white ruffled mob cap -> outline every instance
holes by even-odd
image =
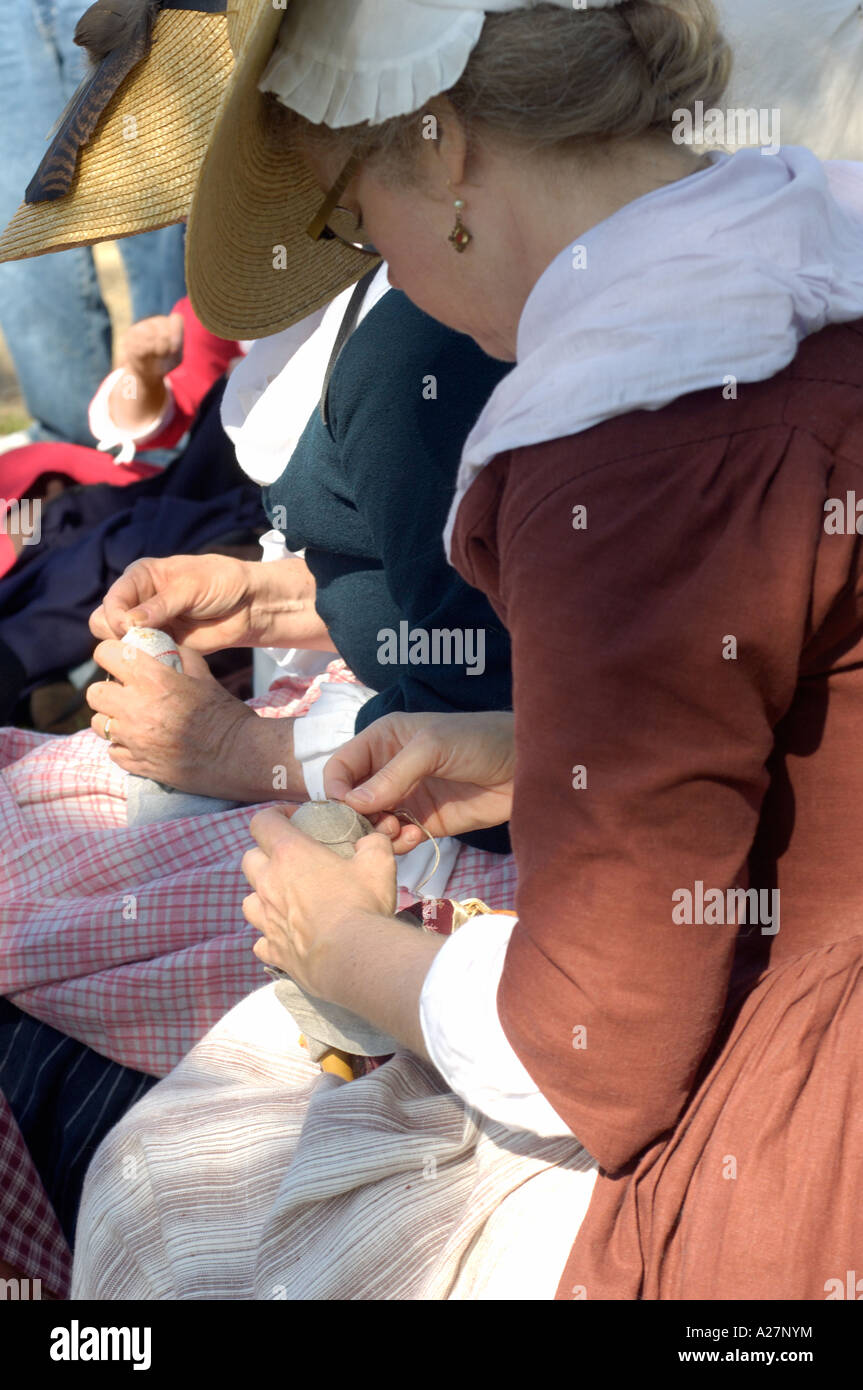
[[[531,9],[543,1],[571,11],[616,6],[621,0],[471,0],[290,0],[273,54],[258,85],[261,91],[274,93],[282,103],[310,121],[336,128],[367,122],[374,124],[417,110],[432,97],[449,89],[459,80],[481,33],[486,13]]]

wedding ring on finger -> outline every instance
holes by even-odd
[[[103,733],[104,738],[110,743],[112,742],[110,732],[110,728],[112,721],[111,717],[107,717],[105,723]]]

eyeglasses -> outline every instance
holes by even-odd
[[[364,254],[377,256],[378,252],[363,236],[360,222],[355,213],[339,205],[338,201],[357,171],[361,161],[357,156],[351,156],[324,200],[316,215],[306,228],[306,234],[314,241],[337,240]]]

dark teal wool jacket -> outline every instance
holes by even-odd
[[[492,391],[509,367],[486,356],[470,339],[445,328],[413,306],[401,292],[390,290],[355,330],[342,351],[330,382],[326,424],[316,409],[283,475],[263,493],[266,510],[292,550],[305,547],[306,561],[317,583],[317,609],[341,655],[359,679],[379,693],[359,713],[356,730],[393,711],[464,711],[512,708],[509,637],[484,596],[466,584],[446,561],[442,538],[464,440]],[[498,830],[464,837],[481,846],[505,851],[509,844]]]

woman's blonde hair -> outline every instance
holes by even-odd
[[[613,8],[567,9],[551,4],[487,15],[479,40],[459,81],[445,93],[473,140],[486,136],[530,150],[561,150],[658,133],[671,134],[675,113],[702,99],[706,108],[718,104],[730,82],[732,54],[721,32],[713,0],[626,0]],[[366,124],[334,130],[308,122],[279,107],[288,129],[300,129],[313,146],[342,150],[406,176],[414,159],[425,110],[394,118],[374,127]]]

